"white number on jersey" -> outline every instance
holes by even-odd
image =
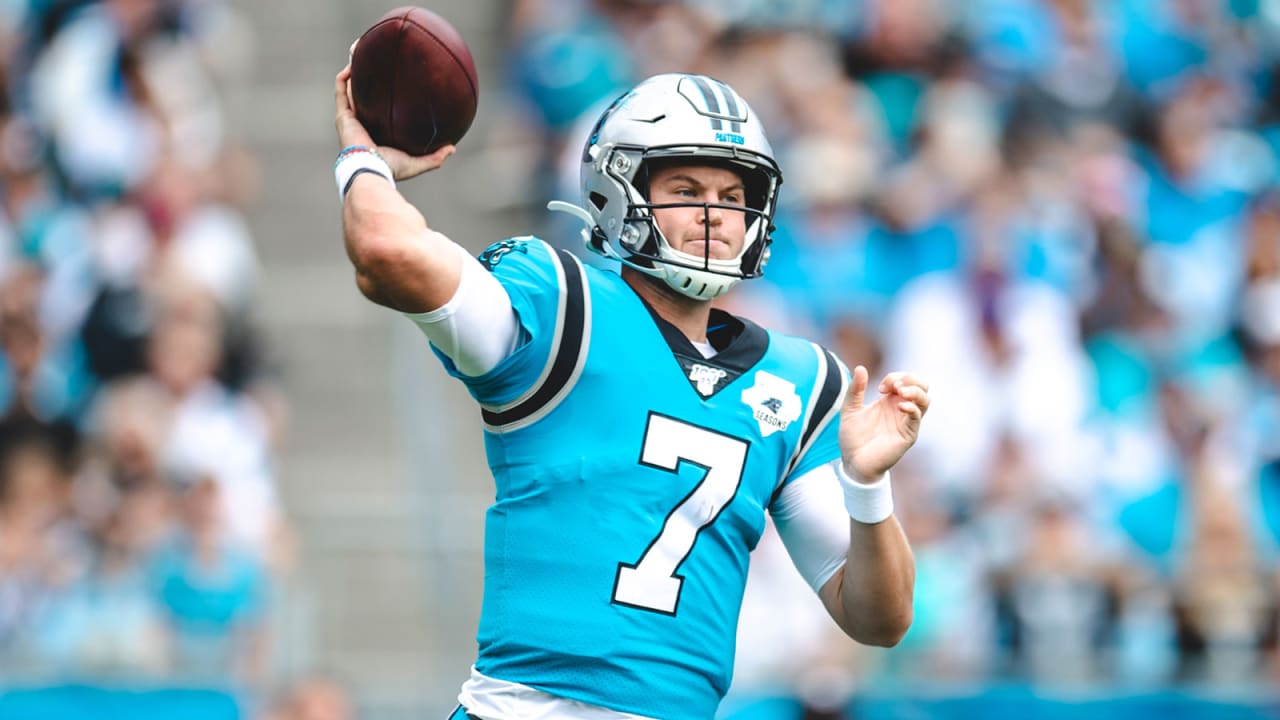
[[[613,594],[614,603],[675,615],[684,577],[675,573],[691,551],[700,531],[712,523],[737,493],[742,478],[748,446],[746,441],[651,412],[644,438],[641,459],[642,464],[675,473],[681,460],[706,467],[706,474],[694,489],[668,515],[661,531],[635,564],[619,563]]]

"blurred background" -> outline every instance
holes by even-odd
[[[440,229],[475,252],[503,237],[533,232],[577,252],[577,230],[542,210],[548,199],[575,200],[580,146],[594,115],[626,86],[654,72],[703,71],[733,85],[763,118],[786,176],[767,277],[738,287],[724,304],[772,328],[813,337],[874,374],[908,367],[932,381],[933,407],[917,447],[894,475],[898,509],[919,564],[915,624],[899,648],[873,651],[844,642],[769,534],[757,550],[743,613],[736,679],[723,715],[744,719],[986,717],[1277,717],[1280,708],[1280,0],[687,0],[459,0],[429,5],[457,26],[475,52],[482,91],[478,121],[445,170],[400,186]],[[394,4],[364,0],[2,0],[0,25],[0,718],[443,719],[472,660],[482,577],[482,511],[491,497],[475,407],[437,365],[414,326],[360,299],[344,256],[332,180],[332,86],[352,39]]]

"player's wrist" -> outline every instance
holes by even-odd
[[[855,472],[851,474],[844,463],[839,463],[837,472],[843,491],[846,509],[852,519],[864,524],[876,524],[885,520],[893,514],[894,506],[889,472],[885,471],[876,477],[866,478]]]
[[[865,473],[860,470],[854,465],[850,463],[842,461],[840,464],[841,468],[845,474],[851,481],[866,485],[874,484],[888,475],[888,471],[886,470],[875,473]]]
[[[335,179],[340,201],[343,202],[354,181],[359,175],[371,173],[381,176],[395,188],[394,174],[388,163],[371,147],[363,145],[352,145],[345,148],[338,154],[334,168]]]

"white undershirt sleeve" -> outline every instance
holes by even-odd
[[[435,347],[451,359],[459,372],[467,377],[478,377],[493,369],[517,348],[520,337],[520,325],[509,296],[503,285],[461,246],[453,245],[463,257],[459,285],[453,297],[444,305],[427,313],[403,313],[418,326]]]
[[[842,489],[836,473],[836,461],[819,466],[786,484],[770,506],[770,511],[780,536],[797,570],[817,593],[846,562],[850,540],[850,519],[845,509]]]

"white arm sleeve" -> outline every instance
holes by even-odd
[[[489,372],[516,349],[520,336],[520,325],[509,296],[503,285],[461,246],[454,245],[462,257],[459,285],[454,295],[445,305],[426,313],[403,313],[420,328],[432,344],[452,360],[459,372],[468,377],[476,377]]]
[[[850,518],[845,510],[843,494],[836,472],[836,461],[819,466],[786,484],[770,506],[770,511],[780,536],[797,570],[816,593],[846,563],[850,540]]]

